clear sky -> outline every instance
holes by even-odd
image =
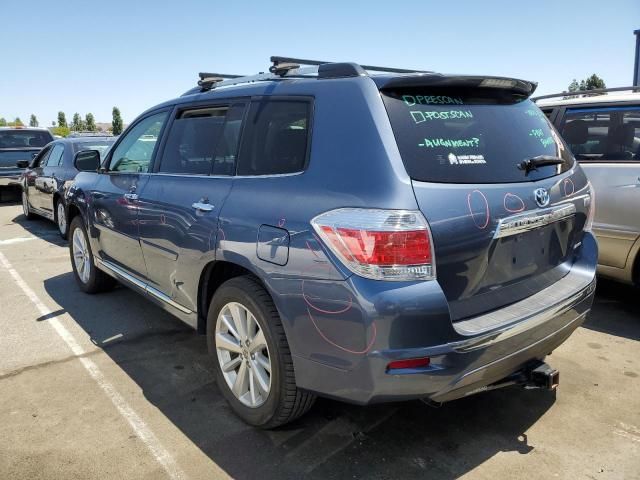
[[[99,122],[111,122],[111,108],[118,105],[126,123],[152,105],[177,96],[196,84],[198,71],[249,74],[267,70],[271,54],[459,73],[476,73],[515,76],[539,82],[538,94],[563,91],[574,77],[580,79],[594,72],[604,78],[608,86],[626,86],[632,83],[635,38],[632,30],[640,28],[640,0],[524,1],[381,1],[351,2],[347,0],[243,1],[186,0],[30,1],[2,1],[0,7],[0,116],[10,120],[18,116],[26,123],[33,112],[43,125],[50,125],[62,109],[70,122],[72,114],[92,112]]]

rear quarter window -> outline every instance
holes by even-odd
[[[383,92],[383,97],[402,158],[408,173],[412,178],[420,181],[462,183],[503,183],[533,181],[559,174],[570,169],[573,163],[572,155],[545,115],[532,101],[490,91],[408,89],[400,91]],[[564,158],[565,162],[562,166],[544,166],[526,174],[517,167],[523,160],[544,155]]]

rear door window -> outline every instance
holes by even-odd
[[[208,175],[212,167],[215,149],[222,132],[228,107],[206,108],[182,111],[174,121],[169,132],[158,172],[165,173],[194,174]]]
[[[619,106],[621,107],[582,108],[568,109],[565,114],[564,122],[561,133],[577,159],[586,162],[631,161],[640,161],[640,107]]]
[[[264,99],[251,102],[247,123],[244,130],[237,171],[238,175],[269,175],[295,173],[304,170],[306,164],[311,106],[309,101],[301,100],[290,100]]]
[[[179,112],[169,131],[158,171],[162,173],[168,173],[192,175],[233,175],[235,168],[235,159],[244,104],[237,104],[232,107],[222,106],[190,109]]]
[[[559,174],[571,168],[573,157],[545,115],[532,101],[515,98],[510,94],[491,91],[465,90],[444,90],[416,88],[383,92],[383,98],[403,161],[409,175],[418,181],[462,183],[499,183],[533,181]],[[517,166],[523,161],[541,155],[559,157],[565,160],[563,165],[541,166],[527,174]]]

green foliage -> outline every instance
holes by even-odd
[[[584,79],[579,82],[574,78],[568,87],[568,92],[574,93],[575,92],[586,92],[590,90],[599,89],[603,89],[607,87],[603,79],[596,74],[593,74],[585,79]],[[582,95],[569,95],[562,98],[567,99],[577,98]],[[597,95],[599,94],[584,94],[581,96]]]
[[[61,111],[59,112],[58,113],[58,127],[62,127],[66,128],[68,127],[65,114],[65,113]]]
[[[568,88],[569,93],[570,92],[574,92],[579,90],[579,85],[578,81],[574,78],[570,84]]]
[[[81,131],[82,129],[82,120],[80,114],[76,112],[73,116],[72,122],[69,128],[73,131]]]
[[[39,125],[39,123],[36,116],[33,114],[31,114],[29,124],[30,127],[38,127]]]
[[[14,121],[12,122],[8,122],[8,126],[24,126],[24,124],[19,117],[16,117]]]
[[[67,137],[71,132],[69,128],[65,126],[65,127],[58,126],[51,129],[50,129],[52,134],[55,135],[63,137]]]
[[[605,84],[604,80],[595,74],[593,74],[585,80],[585,88],[582,90],[587,90],[602,89],[606,88],[606,84]]]
[[[85,120],[86,130],[89,131],[93,132],[97,130],[95,122],[95,119],[92,113],[87,113],[85,117]]]
[[[5,118],[4,117],[0,117],[0,126],[7,126],[7,122]]]
[[[112,129],[113,135],[119,135],[122,133],[123,127],[123,122],[121,116],[120,110],[116,107],[113,107],[112,114]]]

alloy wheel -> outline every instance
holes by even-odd
[[[67,226],[67,223],[65,209],[63,204],[60,200],[57,205],[57,221],[59,230],[62,235],[65,235]]]
[[[81,228],[76,228],[73,233],[72,246],[73,257],[77,273],[80,280],[85,284],[89,282],[91,271],[91,267],[89,255],[89,251],[85,237],[85,236]]]
[[[23,192],[22,195],[22,200],[23,212],[25,216],[29,216],[30,212],[30,210],[28,202],[28,198],[25,192]]]
[[[271,386],[271,361],[264,333],[254,315],[242,304],[235,302],[231,302],[223,306],[218,315],[216,323],[215,342],[217,356],[222,374],[233,395],[244,405],[251,408],[256,408],[262,405],[267,400]]]

